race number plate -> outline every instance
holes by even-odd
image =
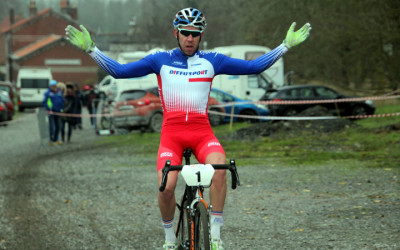
[[[193,165],[187,165],[183,166],[181,173],[185,181],[188,186],[200,186],[209,187],[211,184],[212,178],[213,176],[215,171],[213,167],[209,164],[197,164]]]

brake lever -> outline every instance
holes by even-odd
[[[237,169],[235,164],[235,160],[234,159],[230,159],[230,169],[232,180],[232,189],[236,189],[237,186],[240,186],[240,182],[238,172],[237,174]]]
[[[161,186],[159,187],[159,191],[163,192],[165,189],[168,178],[168,176],[169,168],[171,164],[170,160],[167,160],[163,169],[162,170],[163,175],[162,178]]]

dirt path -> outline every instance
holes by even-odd
[[[88,127],[81,131],[76,131],[73,143],[57,148],[46,149],[38,146],[37,128],[33,117],[0,129],[0,142],[7,141],[1,148],[0,181],[0,249],[159,249],[163,242],[163,235],[156,198],[157,193],[156,178],[154,169],[155,161],[143,167],[131,166],[134,161],[149,161],[138,155],[131,155],[129,148],[108,148],[93,146],[92,141],[98,139]],[[237,190],[229,191],[224,213],[225,223],[222,234],[227,249],[400,249],[400,208],[399,169],[367,169],[355,162],[343,162],[329,161],[321,166],[241,166],[238,159],[239,172],[242,184]],[[184,186],[180,178],[178,196]],[[274,159],[265,159],[269,164]]]

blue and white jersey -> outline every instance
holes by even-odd
[[[169,112],[173,113],[177,112],[185,114],[187,120],[188,113],[194,113],[203,115],[207,115],[207,104],[213,78],[217,75],[223,74],[232,75],[237,75],[258,74],[272,66],[288,50],[283,44],[273,50],[251,61],[232,58],[216,52],[207,52],[199,51],[192,56],[186,56],[179,48],[168,51],[156,52],[147,56],[139,61],[125,64],[121,64],[110,58],[96,48],[90,55],[105,71],[115,78],[128,78],[139,77],[153,73],[157,75],[159,90],[164,112],[164,118]]]

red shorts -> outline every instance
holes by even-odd
[[[204,164],[207,156],[211,153],[218,152],[225,155],[223,148],[215,136],[211,127],[207,116],[203,115],[189,115],[187,122],[185,118],[177,119],[169,119],[164,117],[164,123],[162,129],[157,161],[157,171],[161,170],[164,167],[166,160],[171,160],[171,165],[182,165],[183,150],[191,147],[192,151],[199,163]]]

